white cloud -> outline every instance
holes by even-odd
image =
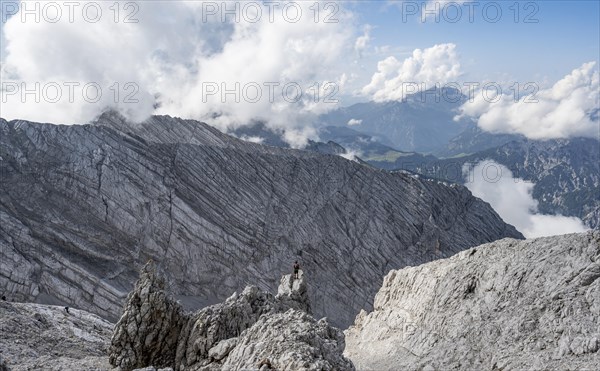
[[[486,95],[481,91],[475,93],[472,99],[465,103],[461,108],[461,115],[456,118],[464,116],[475,117],[480,128],[487,131],[499,133],[510,133],[521,134],[532,139],[566,138],[579,136],[592,137],[598,137],[600,133],[600,126],[589,117],[598,106],[599,94],[599,75],[594,62],[584,64],[557,82],[552,87],[521,97],[515,102],[513,93],[495,96],[493,92]]]
[[[361,57],[362,59],[363,53],[368,46],[369,43],[371,39],[370,34],[372,28],[369,24],[365,25],[363,31],[364,31],[363,35],[360,36],[356,39],[354,48],[360,59]]]
[[[349,126],[353,126],[360,125],[362,122],[362,120],[356,119],[352,119],[348,121],[347,125]]]
[[[504,221],[514,226],[528,238],[565,234],[586,231],[586,227],[579,218],[556,215],[545,215],[537,213],[538,202],[531,195],[535,184],[518,178],[513,178],[513,174],[506,166],[498,164],[493,161],[487,160],[473,166],[465,165],[463,169],[466,179],[466,186],[474,195],[489,203]]]
[[[450,43],[446,44],[438,44],[426,49],[415,49],[410,57],[401,62],[392,56],[378,62],[378,71],[373,75],[370,83],[361,90],[363,94],[371,97],[375,101],[384,101],[403,100],[407,95],[421,90],[423,86],[427,89],[434,88],[436,84],[443,85],[449,82],[454,82],[461,74],[459,58],[457,54],[455,44]]]
[[[253,136],[244,135],[240,136],[241,141],[242,140],[254,143],[262,144],[264,142],[265,138],[258,136]]]
[[[347,150],[346,153],[344,153],[340,154],[340,156],[348,160],[358,162],[358,158],[361,156],[361,152],[353,150]]]
[[[8,102],[3,105],[2,117],[9,119],[20,118],[29,120],[73,124],[88,122],[107,107],[114,107],[133,120],[141,120],[152,114],[167,114],[204,120],[224,131],[258,120],[267,121],[269,126],[292,131],[288,136],[300,147],[308,139],[298,137],[312,131],[303,127],[311,124],[313,115],[335,108],[335,103],[325,102],[322,94],[315,104],[314,91],[324,93],[326,83],[338,80],[347,55],[354,50],[357,31],[350,13],[342,8],[336,15],[337,23],[314,22],[311,2],[292,2],[301,7],[303,16],[295,23],[286,21],[282,15],[283,1],[275,9],[272,23],[269,8],[261,2],[251,2],[256,5],[260,4],[262,14],[257,23],[245,22],[252,13],[252,9],[236,23],[230,15],[224,23],[221,12],[209,17],[202,4],[211,3],[223,8],[223,2],[178,1],[162,2],[137,2],[139,10],[134,17],[139,23],[125,23],[121,21],[131,11],[121,8],[120,22],[114,22],[113,2],[88,2],[102,5],[102,16],[98,23],[89,23],[79,16],[85,2],[79,2],[74,23],[70,23],[67,9],[63,9],[63,16],[58,23],[22,21],[20,14],[14,15],[3,26],[6,54],[2,64],[2,82],[26,83],[29,90],[39,83],[42,89],[71,82],[100,84],[103,93],[97,103],[88,103],[83,99],[81,87],[75,89],[75,102],[69,102],[67,86],[62,88],[63,98],[58,102],[50,102],[43,97],[38,104],[30,94],[24,101],[19,94],[6,96]],[[299,83],[304,94],[298,102],[291,103],[285,100],[280,88],[287,83]],[[236,104],[234,94],[222,99],[221,94],[207,95],[205,90],[212,87],[234,89],[240,83],[240,101]],[[123,99],[137,87],[139,91],[133,95],[140,103],[126,103]],[[270,101],[269,86],[270,82],[282,84],[275,88],[274,101]],[[257,83],[262,94],[257,103],[252,100],[257,90]],[[115,90],[115,82],[119,83],[119,95],[115,104]],[[286,98],[296,97],[292,86]],[[248,3],[236,2],[242,9]],[[124,89],[127,82],[136,84]]]

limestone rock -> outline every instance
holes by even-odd
[[[110,370],[111,367],[106,356],[109,344],[109,340],[114,326],[96,315],[70,307],[68,312],[61,306],[52,306],[28,303],[15,303],[0,301],[0,371],[19,371],[36,370],[61,371],[84,370]]]
[[[165,290],[165,280],[156,273],[156,265],[152,262],[148,262],[144,267],[134,290],[129,294],[124,312],[116,326],[111,342],[110,351],[110,363],[114,366],[126,370],[152,365],[156,367],[168,367],[174,365],[178,336],[186,318],[180,305],[170,298]]]
[[[256,286],[249,286],[240,294],[234,294],[224,302],[202,309],[189,317],[179,336],[176,363],[177,369],[180,365],[188,367],[198,364],[204,366],[211,362],[209,350],[224,340],[237,337],[245,330],[253,325],[264,314],[273,313],[279,310],[280,305],[272,294],[260,291]]]
[[[305,370],[340,370],[349,371],[354,370],[353,364],[347,359],[342,356],[344,348],[344,335],[341,330],[331,327],[324,318],[318,322],[305,312],[293,309],[284,312],[262,317],[250,328],[241,335],[236,347],[229,354],[222,367],[225,370],[233,370],[258,369],[261,360],[269,360],[272,369],[284,371]]]
[[[0,355],[0,371],[10,371],[9,367],[6,364],[3,358]]]
[[[383,286],[376,296],[372,313],[361,312],[352,327],[347,330],[345,355],[353,361],[358,369],[405,370],[600,370],[600,356],[598,352],[600,333],[600,231],[520,241],[506,239],[467,250],[447,259],[391,272],[385,277]]]
[[[220,361],[226,357],[230,353],[232,349],[234,349],[238,342],[238,337],[232,338],[220,341],[219,343],[210,349],[209,348],[208,356],[216,361]]]
[[[282,277],[278,290],[277,299],[289,307],[297,309],[312,314],[308,292],[308,287],[304,279],[304,273],[301,269],[298,278],[294,279],[292,274],[289,274]]]
[[[345,327],[350,324],[360,308],[369,309],[383,276],[390,270],[446,257],[465,249],[504,237],[522,237],[514,228],[504,223],[489,205],[473,197],[466,188],[407,175],[380,171],[334,155],[265,146],[234,139],[203,123],[157,115],[142,123],[129,123],[117,115],[106,114],[93,124],[69,126],[0,120],[0,291],[15,300],[67,305],[88,310],[116,322],[140,268],[150,257],[163,266],[172,290],[187,310],[217,303],[251,283],[264,290],[275,291],[282,275],[291,272],[291,262],[297,259],[310,275],[315,289],[309,291],[313,313]]]
[[[170,298],[165,289],[165,280],[158,274],[154,263],[147,263],[133,292],[128,296],[123,315],[115,327],[109,354],[111,364],[125,371],[143,367],[171,367],[175,370],[228,370],[257,369],[268,366],[283,370],[291,370],[302,368],[313,370],[353,370],[352,363],[343,357],[344,335],[340,330],[330,326],[325,319],[317,321],[302,308],[309,309],[308,288],[303,276],[291,282],[290,276],[282,277],[279,294],[275,296],[254,286],[247,286],[240,294],[235,293],[223,302],[202,309],[194,313],[184,313],[180,305]]]

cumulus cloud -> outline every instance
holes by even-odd
[[[352,119],[348,121],[347,125],[349,126],[353,126],[360,125],[362,122],[362,120],[356,119]]]
[[[598,106],[600,88],[598,71],[595,67],[595,62],[589,62],[574,70],[549,88],[543,89],[538,92],[515,98],[513,93],[497,95],[495,91],[478,91],[461,108],[461,113],[457,118],[468,116],[476,118],[479,127],[484,130],[496,133],[508,133],[521,134],[532,139],[541,139],[564,138],[581,136],[590,137],[598,137],[600,133],[600,128],[597,117],[593,118]]]
[[[371,82],[362,89],[362,93],[377,102],[403,100],[408,94],[435,87],[436,84],[443,85],[449,82],[454,82],[461,74],[461,67],[455,44],[448,43],[446,44],[438,44],[426,49],[415,49],[410,57],[401,62],[392,55],[378,63],[378,70],[372,77]]]
[[[565,234],[586,231],[586,227],[579,218],[556,215],[545,215],[537,213],[538,202],[531,196],[535,184],[518,178],[514,178],[512,173],[506,166],[487,160],[471,166],[467,164],[462,168],[466,178],[466,186],[474,195],[489,203],[504,221],[514,226],[528,238]]]
[[[335,90],[340,78],[340,65],[356,46],[366,45],[368,38],[358,42],[351,14],[342,8],[335,16],[339,23],[314,22],[313,2],[281,2],[276,7],[260,2],[209,2],[205,1],[147,2],[117,3],[121,7],[117,22],[113,2],[78,2],[73,23],[66,8],[58,22],[37,21],[31,16],[24,23],[21,14],[15,14],[2,26],[5,39],[5,57],[2,63],[3,101],[3,117],[72,124],[88,122],[108,107],[115,108],[132,120],[139,121],[152,114],[167,114],[204,120],[224,131],[258,120],[267,122],[270,127],[291,131],[286,136],[300,147],[312,131],[303,127],[310,124],[313,115],[335,108]],[[81,16],[81,10],[89,3],[101,7],[102,17],[92,24]],[[39,84],[40,100],[30,94],[22,97],[23,89],[34,89]],[[215,3],[219,9],[212,15],[205,6]],[[225,15],[224,6],[231,10],[237,7],[237,15]],[[55,102],[57,86],[61,88],[62,98]],[[73,100],[69,94],[69,83],[79,83],[72,90]],[[293,6],[283,16],[286,3]],[[302,16],[296,17],[296,9],[299,5]],[[137,22],[129,23],[124,22],[126,16]],[[101,95],[96,94],[98,86],[102,91]],[[225,94],[225,89],[237,92]]]

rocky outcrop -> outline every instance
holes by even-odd
[[[260,291],[256,286],[248,286],[239,294],[235,293],[224,302],[205,308],[190,316],[179,337],[179,343],[177,347],[177,365],[182,365],[189,368],[194,365],[207,366],[214,360],[222,361],[229,351],[236,345],[235,340],[242,332],[255,324],[262,315],[275,313],[281,310],[280,305],[270,293]],[[224,340],[227,344],[221,344]]]
[[[299,370],[328,371],[339,370],[350,371],[354,370],[353,364],[342,355],[345,346],[344,335],[342,331],[329,325],[326,319],[316,320],[305,312],[291,309],[285,312],[261,317],[252,327],[242,333],[237,342],[237,346],[230,351],[225,362],[213,370],[249,370],[256,369],[261,363],[267,366],[260,369],[284,370],[289,371]]]
[[[521,241],[507,239],[484,245],[459,253],[451,258],[391,272],[385,277],[383,286],[376,296],[373,312],[362,311],[357,317],[354,325],[346,331],[347,346],[344,354],[353,361],[358,369],[405,370],[600,370],[600,232],[592,232]]]
[[[165,282],[163,277],[156,274],[156,265],[152,262],[148,262],[144,267],[133,291],[129,294],[123,314],[116,326],[111,342],[110,353],[110,363],[125,370],[130,370],[144,366],[168,367],[174,365],[179,334],[185,322],[184,312],[180,305],[170,298],[165,290]]]
[[[292,274],[289,274],[282,277],[278,289],[277,299],[289,307],[296,309],[312,314],[308,292],[308,288],[304,280],[304,272],[300,270],[298,279],[293,278]]]
[[[164,267],[171,290],[188,310],[224,301],[233,291],[241,292],[250,281],[262,290],[276,290],[281,276],[291,272],[291,262],[297,259],[308,273],[314,289],[309,292],[314,313],[341,327],[349,325],[361,307],[368,309],[384,275],[391,269],[418,264],[451,255],[469,247],[501,238],[522,236],[512,227],[505,224],[489,205],[473,197],[466,188],[380,171],[331,155],[258,145],[230,137],[202,123],[163,116],[153,117],[141,124],[132,124],[115,115],[103,115],[94,125],[66,126],[0,120],[0,291],[15,300],[68,305],[91,311],[116,322],[128,293],[132,290],[139,268],[151,258]]]
[[[317,322],[309,313],[299,308],[309,308],[306,284],[302,276],[289,283],[291,276],[284,277],[281,282],[285,285],[276,296],[250,285],[239,294],[235,293],[224,302],[202,309],[195,313],[184,313],[179,303],[173,300],[165,290],[164,280],[156,273],[156,266],[150,261],[144,268],[133,292],[129,295],[122,317],[116,325],[109,352],[111,364],[124,370],[145,367],[171,367],[176,370],[222,370],[261,369],[296,370],[300,368],[310,370],[353,370],[353,364],[343,357],[344,336],[341,330],[331,327],[325,318]]]
[[[16,303],[0,301],[0,370],[22,371],[31,370],[65,371],[80,370],[110,370],[111,367],[106,356],[113,325],[95,315],[70,307],[68,312],[63,307],[26,303]]]

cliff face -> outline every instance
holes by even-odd
[[[521,241],[507,239],[484,245],[459,253],[451,258],[391,272],[386,276],[382,287],[376,296],[372,312],[361,311],[352,327],[346,331],[346,356],[352,360],[358,369],[405,370],[600,370],[598,351],[600,347],[600,231],[592,232]]]
[[[191,308],[218,302],[252,282],[262,289],[276,289],[280,276],[290,272],[293,261],[298,259],[312,284],[308,291],[316,316],[327,316],[335,325],[344,326],[350,323],[360,308],[368,309],[384,275],[392,269],[445,257],[467,248],[504,237],[522,237],[513,227],[506,225],[488,205],[475,198],[465,188],[374,170],[336,156],[263,146],[234,139],[200,122],[156,116],[141,124],[131,124],[112,114],[102,116],[95,125],[67,126],[0,120],[0,165],[2,190],[0,197],[0,290],[12,300],[48,303],[67,303],[116,321],[126,296],[136,279],[139,267],[151,257],[167,272],[172,291]]]

